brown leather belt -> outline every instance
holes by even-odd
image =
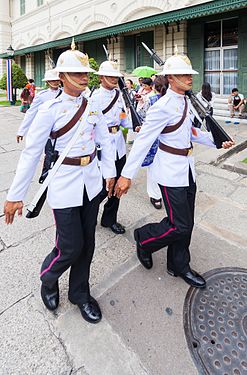
[[[114,134],[117,133],[120,128],[117,124],[116,126],[112,126],[108,127],[109,132]]]
[[[193,148],[193,147],[182,149],[173,148],[173,147],[166,145],[160,142],[159,143],[159,148],[164,151],[172,154],[184,156],[188,156],[192,154]]]
[[[68,165],[81,166],[85,166],[91,163],[92,162],[96,155],[96,148],[93,153],[89,155],[82,156],[76,157],[70,158],[72,157],[65,157],[62,163],[63,164]]]

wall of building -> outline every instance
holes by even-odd
[[[11,33],[10,14],[9,1],[1,0],[0,1],[0,51],[1,51],[5,52],[11,43]],[[5,70],[5,61],[2,61],[2,64],[0,61],[0,78],[1,76]]]
[[[125,2],[108,0],[103,1],[99,0],[84,1],[72,0],[68,1],[64,0],[60,0],[44,1],[44,5],[37,7],[37,0],[26,0],[26,14],[20,17],[19,1],[11,0],[12,10],[12,42],[15,49],[19,49],[33,45],[41,44],[50,41],[106,27],[115,25],[156,14],[169,11],[176,9],[207,2],[212,0],[203,1],[201,0],[183,0],[176,2],[169,0],[126,0]]]

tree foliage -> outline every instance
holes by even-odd
[[[24,88],[28,81],[28,80],[22,69],[21,70],[20,66],[14,63],[12,65],[12,86],[18,88]],[[0,80],[0,88],[4,90],[6,90],[6,83],[7,75],[8,74],[4,73]]]
[[[100,84],[99,77],[99,76],[92,73],[90,73],[89,76],[89,85],[88,85],[90,89],[94,86],[97,88],[98,88]],[[95,60],[94,58],[89,58],[89,61],[90,67],[96,71],[98,71],[99,67],[99,66]]]

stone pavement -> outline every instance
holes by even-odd
[[[146,193],[146,176],[144,168],[140,171],[130,191],[121,201],[119,221],[126,226],[126,235],[118,236],[98,225],[96,236],[96,248],[91,277],[92,294],[99,300],[104,318],[99,325],[90,325],[82,319],[77,308],[67,301],[68,281],[67,273],[60,279],[61,304],[54,314],[45,309],[40,298],[39,266],[53,245],[55,232],[53,219],[49,207],[45,207],[37,219],[17,218],[12,226],[4,225],[3,206],[7,190],[13,178],[16,166],[23,144],[17,145],[15,138],[16,131],[23,115],[15,108],[0,107],[0,114],[0,234],[0,269],[1,275],[0,324],[1,340],[0,363],[0,375],[27,375],[31,374],[66,375],[72,374],[87,375],[193,375],[198,373],[187,346],[183,324],[183,306],[188,287],[181,279],[169,276],[166,272],[166,249],[154,254],[154,268],[148,272],[140,265],[136,257],[132,230],[145,222],[161,220],[164,211],[155,210],[148,200]],[[240,162],[246,157],[247,124],[242,120],[239,125],[223,125],[227,132],[233,136],[237,144],[234,151],[210,149],[200,145],[195,146],[198,193],[196,211],[196,221],[191,245],[192,267],[202,273],[218,267],[238,267],[247,268],[246,246],[247,236],[247,186],[246,165]],[[25,203],[30,201],[38,187],[37,180],[40,171],[37,171]]]

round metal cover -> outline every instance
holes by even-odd
[[[186,296],[184,307],[184,325],[185,333],[188,345],[197,368],[200,374],[221,375],[247,375],[247,270],[239,268],[222,268],[212,270],[204,274],[208,286],[204,289],[190,288]]]

